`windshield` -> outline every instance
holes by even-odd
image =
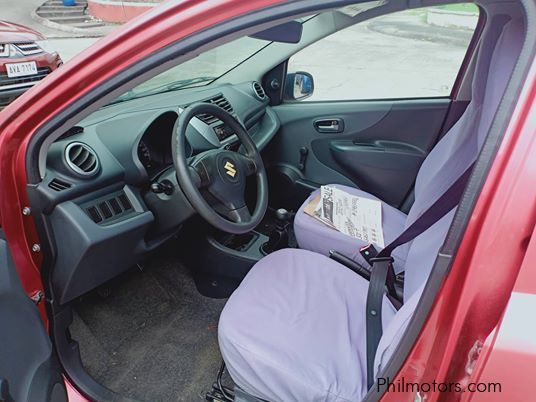
[[[128,91],[117,98],[111,103],[116,103],[158,93],[187,88],[203,86],[207,85],[225,74],[252,56],[260,50],[271,43],[267,41],[248,37],[243,37],[205,52],[192,59],[166,71]]]

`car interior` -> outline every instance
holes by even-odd
[[[516,66],[528,28],[524,7],[519,1],[486,1],[454,4],[473,9],[473,19],[460,29],[441,24],[448,2],[411,2],[388,0],[316,8],[271,23],[272,27],[212,44],[212,48],[165,71],[154,71],[150,79],[134,83],[121,95],[87,110],[82,119],[50,137],[40,150],[40,182],[29,190],[33,211],[41,212],[40,235],[47,252],[43,268],[54,346],[67,376],[82,392],[96,400],[179,401],[358,401],[366,397],[372,380],[386,370],[419,304],[439,251],[455,218],[456,208],[450,208],[418,235],[392,250],[395,290],[381,299],[381,333],[373,360],[367,362],[366,309],[371,263],[360,250],[369,244],[334,230],[303,211],[319,194],[321,185],[333,185],[353,195],[381,201],[384,244],[393,242],[456,184],[467,178],[481,152]],[[435,23],[423,23],[423,18],[439,18]]]

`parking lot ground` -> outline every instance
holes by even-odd
[[[50,39],[49,41],[52,47],[59,53],[62,58],[64,62],[67,62],[82,51],[86,49],[93,44],[101,38],[56,38],[54,39]]]

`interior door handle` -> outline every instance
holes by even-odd
[[[316,130],[321,133],[338,133],[343,132],[344,128],[344,121],[339,118],[325,118],[321,119],[315,120],[313,124]]]

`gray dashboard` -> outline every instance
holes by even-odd
[[[279,120],[268,104],[268,98],[251,81],[243,84],[196,88],[159,94],[110,105],[100,109],[71,129],[52,144],[48,152],[45,177],[37,188],[38,202],[46,217],[55,242],[55,252],[52,280],[56,296],[60,303],[65,303],[96,287],[132,266],[146,253],[156,248],[179,230],[184,221],[195,213],[176,182],[171,155],[171,139],[178,116],[188,105],[199,102],[215,103],[237,117],[242,123],[261,151],[279,130]],[[192,155],[216,147],[225,147],[236,150],[239,146],[236,136],[218,120],[210,116],[198,116],[190,122],[187,132],[187,154]],[[164,175],[171,180],[176,190],[173,195],[157,194],[151,191],[151,184]]]

